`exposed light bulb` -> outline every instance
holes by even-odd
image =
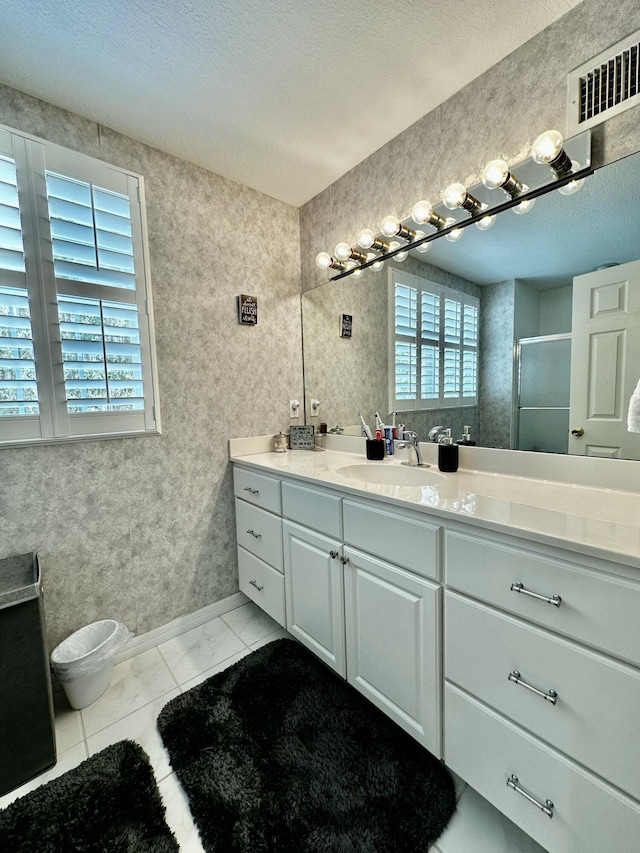
[[[508,181],[510,174],[508,164],[503,159],[496,159],[486,165],[482,173],[482,183],[489,189],[496,189],[501,187]]]
[[[375,241],[375,235],[373,231],[369,229],[364,229],[359,232],[357,240],[358,244],[361,248],[368,249],[372,247]]]
[[[428,252],[431,248],[431,242],[427,242],[419,245],[415,247],[418,252],[423,253]],[[421,230],[417,230],[415,233],[415,237],[414,240],[419,240],[426,236],[425,232]]]
[[[346,270],[351,271],[351,276],[355,278],[360,278],[363,272],[354,261],[351,261],[346,264]]]
[[[445,191],[443,197],[443,202],[448,209],[454,210],[462,206],[466,198],[467,194],[466,189],[462,183],[453,183]]]
[[[433,207],[429,201],[421,200],[416,203],[412,209],[411,218],[418,224],[423,224],[428,221],[429,221],[433,213]]]
[[[367,257],[357,249],[352,248],[347,242],[341,242],[335,247],[334,256],[340,261],[354,260],[359,263],[362,263]]]
[[[457,242],[462,238],[463,234],[463,229],[457,228],[446,234],[445,237],[449,242]],[[445,221],[445,228],[455,224],[457,220],[452,217],[448,217]]]
[[[563,145],[564,141],[561,133],[556,130],[551,130],[545,132],[537,137],[533,144],[531,151],[532,158],[536,163],[543,164],[549,164],[559,156],[563,149]]]
[[[350,245],[345,242],[341,242],[336,245],[334,252],[334,256],[340,260],[343,261],[350,259],[352,251]]]
[[[380,271],[384,267],[384,262],[380,260],[377,260],[377,256],[372,252],[367,253],[367,261],[374,261],[369,268],[373,271],[376,272]]]
[[[372,249],[379,252],[385,253],[389,251],[389,243],[376,236],[370,229],[363,229],[358,236],[358,245],[364,249]]]
[[[408,252],[404,251],[394,256],[394,259],[399,262],[403,262],[408,256]],[[396,249],[400,248],[402,244],[397,241],[392,241],[390,244],[390,251],[394,251]]]
[[[574,180],[563,186],[558,188],[558,193],[568,196],[578,192],[583,185],[585,180],[583,177],[582,179]],[[576,161],[571,161],[571,171],[575,172],[580,168],[580,164]]]
[[[332,264],[332,259],[330,255],[325,252],[320,252],[316,257],[316,263],[317,267],[323,270],[329,269]]]
[[[523,201],[512,209],[514,213],[523,215],[527,213],[534,207],[536,199],[528,199]],[[529,188],[527,185],[523,185],[523,192],[527,192]]]
[[[395,215],[389,215],[382,220],[381,227],[381,231],[384,236],[391,237],[397,236],[401,228],[400,220]]]
[[[482,218],[475,223],[476,227],[477,228],[482,231],[486,231],[490,229],[495,224],[496,216],[487,215]],[[482,204],[482,210],[488,209],[488,204]]]
[[[537,163],[548,165],[559,179],[572,173],[572,161],[563,147],[563,138],[559,131],[553,130],[542,134],[535,140],[531,151],[532,159]]]

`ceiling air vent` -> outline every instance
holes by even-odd
[[[587,128],[592,127],[627,109],[640,103],[640,30],[582,65],[570,73],[568,81],[568,125],[569,135],[573,135]]]

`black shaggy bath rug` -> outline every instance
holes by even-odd
[[[269,644],[166,704],[158,719],[158,727],[185,792],[205,850],[220,853],[424,853],[441,833],[456,807],[452,778],[442,764],[295,641],[284,639]]]
[[[121,741],[94,755],[70,771],[16,800],[0,813],[0,850],[4,853],[78,853],[88,851],[108,853],[177,853],[179,846],[164,820],[164,810],[153,772],[145,752],[133,741]]]

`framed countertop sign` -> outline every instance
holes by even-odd
[[[313,450],[314,442],[314,429],[313,425],[307,426],[294,426],[289,427],[290,445],[291,449],[298,449]]]

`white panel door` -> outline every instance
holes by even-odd
[[[348,681],[438,758],[441,754],[440,719],[440,602],[441,588],[436,584],[405,570],[364,554],[352,548],[345,547],[345,596]]]
[[[345,677],[343,568],[341,543],[292,522],[284,521],[283,526],[285,586],[287,630],[341,676]]]
[[[585,434],[578,436],[569,433],[569,453],[580,455],[623,458],[640,458],[640,434],[627,432],[626,428],[629,399],[640,378],[640,260],[575,277],[573,287],[570,420],[570,430],[583,429]]]

